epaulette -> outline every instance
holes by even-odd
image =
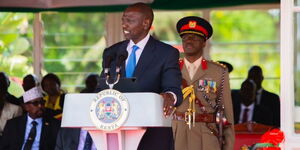
[[[206,60],[212,63],[222,67],[223,68],[227,68],[226,65],[223,64],[216,61],[208,60]]]
[[[180,71],[183,67],[184,63],[184,59],[183,58],[179,58],[178,63],[179,61]]]

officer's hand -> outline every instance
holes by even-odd
[[[175,109],[174,104],[175,99],[174,98],[172,94],[170,93],[161,93],[160,95],[163,97],[164,101],[163,109],[165,117],[166,117],[170,116],[174,109]]]

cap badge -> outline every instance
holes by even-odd
[[[197,21],[189,21],[189,27],[191,28],[195,28],[197,23],[195,22]]]

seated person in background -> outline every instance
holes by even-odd
[[[251,121],[252,121],[253,111],[254,113],[255,101],[255,97],[256,85],[253,80],[246,80],[242,83],[241,88],[237,96],[238,97],[233,97],[234,109],[234,114],[235,124],[248,122]]]
[[[238,94],[234,97],[233,97],[234,119],[235,124],[250,122],[254,122],[266,125],[273,126],[275,125],[271,124],[273,116],[272,111],[272,109],[268,107],[262,107],[258,105],[256,105],[256,100],[255,102],[256,97],[255,93],[257,87],[254,81],[252,80],[247,79],[242,83],[241,88]]]
[[[268,119],[268,122],[264,122],[268,125],[274,126],[276,127],[280,127],[280,101],[279,96],[275,94],[265,90],[262,86],[263,78],[264,80],[263,72],[260,66],[252,66],[249,71],[248,74],[248,79],[252,79],[256,84],[257,88],[256,89],[256,105],[260,107],[260,108],[272,110],[270,116],[272,118]]]
[[[65,96],[65,92],[61,89],[61,83],[59,79],[55,74],[51,73],[50,73],[43,77],[41,84],[43,91],[45,91],[47,95],[43,97],[46,102],[45,104],[45,108],[47,108],[52,111],[48,111],[48,115],[53,116],[57,119],[60,119],[61,117],[64,101]]]
[[[99,77],[100,78],[98,74],[94,74],[92,73],[88,75],[85,81],[85,86],[86,86],[82,91],[81,89],[80,93],[94,93],[97,87],[99,81]]]
[[[10,84],[10,81],[8,77],[4,72],[0,72],[1,76],[2,79],[0,79],[4,82],[5,80],[5,84],[1,85],[2,86],[6,87],[7,85],[7,88],[5,88],[1,89],[1,94],[4,99],[6,99],[7,102],[17,105],[20,105],[21,104],[19,100],[19,99],[12,95],[8,92],[8,88]]]
[[[39,85],[39,82],[37,78],[34,74],[30,74],[26,75],[23,79],[23,81],[22,86],[25,92],[31,89],[31,88],[35,87]]]
[[[26,75],[23,79],[23,81],[22,86],[25,92],[29,90],[34,87],[38,86],[39,84],[37,77],[33,74],[30,74]],[[22,95],[19,99],[20,103],[21,102],[23,101],[23,97]]]
[[[60,127],[60,122],[53,118],[43,116],[45,108],[44,106],[45,102],[42,98],[42,91],[36,87],[24,93],[23,98],[24,98],[24,102],[23,106],[27,113],[24,115],[7,121],[3,134],[3,138],[0,145],[0,150],[39,150],[37,149],[44,150],[54,150],[57,134]]]
[[[7,90],[9,85],[9,81],[5,73],[1,72],[0,73],[0,142],[1,144],[1,139],[3,130],[5,125],[7,121],[8,120],[18,116],[22,115],[22,111],[21,107],[10,103],[7,100],[6,93],[7,95]]]

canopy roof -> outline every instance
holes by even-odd
[[[150,3],[153,9],[170,10],[195,9],[199,9],[221,7],[236,6],[240,5],[259,4],[279,4],[281,0],[0,0],[0,11],[5,12],[7,11],[12,12],[30,12],[53,11],[78,12],[116,12],[123,11],[128,5],[133,3],[140,2]]]

